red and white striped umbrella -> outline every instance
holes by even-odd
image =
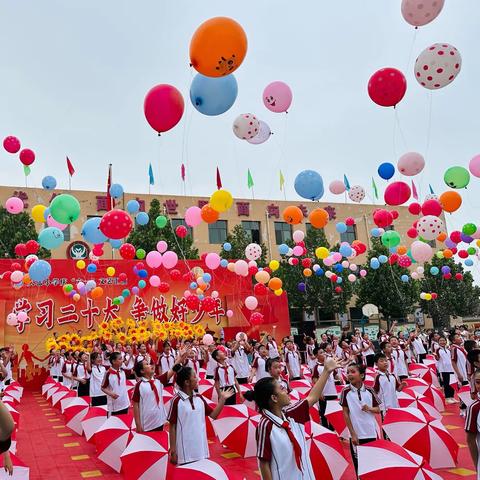
[[[1,399],[3,403],[7,404],[7,403],[11,405],[13,407],[14,407],[20,402],[14,401],[16,400],[12,397],[8,395],[4,395]]]
[[[170,404],[170,402],[173,398],[175,395],[173,391],[173,387],[164,387],[162,393],[162,395],[164,406],[167,412],[168,412]]]
[[[417,382],[419,379],[407,379],[408,388],[425,396],[430,399],[437,410],[441,412],[445,410],[445,404],[443,392],[435,386],[427,383],[422,384]],[[417,380],[413,382],[412,380]],[[421,380],[424,381],[424,379]]]
[[[233,405],[225,406],[219,416],[213,423],[215,431],[221,443],[240,455],[245,458],[255,456],[256,454],[256,443],[255,434],[256,428],[260,420],[260,415],[256,412],[248,408],[246,405],[241,404],[239,405]]]
[[[17,429],[19,428],[20,416],[19,412],[15,409],[13,405],[9,403],[4,403],[4,404],[6,408],[10,413],[14,421],[15,425]]]
[[[132,439],[124,451],[121,455],[122,472],[125,480],[162,480],[166,479],[168,460],[168,432],[135,433]]]
[[[471,388],[469,385],[465,385],[458,390],[458,396],[460,399],[467,407],[471,405],[475,400],[472,400],[471,395]]]
[[[299,394],[301,399],[305,398],[308,394],[310,391],[312,387],[311,382],[305,379],[299,379],[301,380],[297,380],[291,381],[289,385],[292,390],[296,390]]]
[[[61,406],[59,402],[63,399],[67,397],[76,397],[76,392],[73,391],[65,387],[61,387],[53,394],[51,398],[52,406],[57,406],[57,408]]]
[[[11,395],[18,399],[19,402],[21,398],[23,395],[24,388],[17,382],[15,381],[9,385],[4,389],[4,393],[10,395],[12,391],[15,394]]]
[[[51,399],[52,395],[63,388],[65,388],[60,384],[56,384],[56,385],[49,389],[46,393],[46,397],[51,403]]]
[[[29,473],[30,471],[28,466],[26,465],[17,457],[14,454],[10,453],[10,457],[12,462],[13,468],[13,474],[14,475],[10,476],[5,472],[4,467],[3,455],[0,456],[0,479],[3,480],[11,479],[16,480],[29,480],[30,478]]]
[[[133,417],[130,413],[124,415],[110,416],[97,431],[94,436],[97,449],[98,458],[103,462],[119,473],[121,469],[121,461],[120,457],[129,443],[133,436],[133,431],[135,427]]]
[[[212,400],[213,396],[215,392],[214,382],[212,380],[208,379],[203,379],[198,382],[198,389],[200,394],[206,398]]]
[[[358,458],[358,473],[361,480],[383,480],[387,478],[390,480],[442,480],[441,476],[433,472],[432,467],[426,463],[422,457],[392,442],[384,440],[379,440],[363,445],[357,446]]]
[[[418,409],[424,413],[429,415],[437,419],[441,419],[442,418],[441,414],[435,407],[432,400],[410,388],[407,388],[397,393],[397,397],[401,408],[405,408],[409,407]]]
[[[13,398],[15,402],[16,403],[20,403],[20,401],[23,393],[14,388],[13,389],[9,389],[8,387],[4,390],[4,394],[9,396]]]
[[[432,370],[436,375],[437,373],[437,365],[436,367],[437,362],[434,356],[430,354],[424,359],[423,364],[425,365],[432,369]]]
[[[337,400],[329,400],[326,407],[325,416],[330,424],[331,424],[337,433],[339,437],[347,439],[350,438],[350,434],[345,422],[343,414],[343,409]]]
[[[365,377],[364,382],[366,386],[373,387],[375,382],[376,374],[366,374]]]
[[[428,384],[438,386],[438,379],[435,372],[428,366],[424,364],[416,363],[411,363],[409,366],[409,372],[411,376],[416,376],[425,380]]]
[[[339,480],[349,465],[343,454],[343,449],[336,433],[329,430],[316,423],[311,421],[306,424],[305,429],[305,435],[315,478],[320,478],[326,480]]]
[[[206,459],[186,464],[181,466],[169,468],[167,478],[170,480],[244,480],[244,476],[245,475],[233,472],[230,469],[226,472],[219,464],[207,459]]]
[[[199,379],[202,380],[206,378],[206,369],[202,368],[200,368],[198,374]]]
[[[65,408],[63,412],[66,418],[66,426],[75,432],[79,435],[83,434],[82,421],[88,412],[89,408],[90,398],[88,397],[75,397]]]
[[[41,389],[42,391],[42,395],[45,395],[47,391],[58,383],[52,377],[48,377],[43,384]]]
[[[300,401],[301,397],[300,393],[296,390],[291,390],[289,394],[290,399],[294,402]]]
[[[65,408],[76,398],[78,397],[74,396],[76,397],[70,396],[68,396],[60,400],[60,409],[61,413],[64,413]]]
[[[243,394],[248,391],[252,391],[254,388],[254,384],[250,384],[248,383],[246,384],[240,384],[240,392]],[[250,408],[255,410],[254,401],[252,405],[252,402],[244,401],[244,403]],[[236,404],[240,404],[239,392],[236,392]],[[218,402],[218,398],[216,401]]]
[[[424,414],[420,410],[413,408],[398,409],[394,408],[388,410],[383,423],[383,428],[388,436],[392,441],[421,456],[434,468],[451,468],[455,466],[457,459],[459,446],[439,420]]]
[[[107,419],[107,412],[105,408],[99,407],[90,407],[87,413],[81,422],[82,427],[85,437],[87,441],[94,441],[94,436]]]
[[[127,392],[130,400],[131,402],[134,391],[135,385],[137,382],[134,380],[126,380],[126,386]]]

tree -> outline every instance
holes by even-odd
[[[296,308],[304,311],[309,314],[314,313],[317,309],[321,309],[326,314],[334,318],[336,313],[345,313],[353,293],[353,287],[352,283],[348,281],[347,277],[350,272],[344,268],[342,272],[333,271],[336,275],[342,278],[341,285],[334,283],[323,275],[316,275],[314,271],[311,277],[305,277],[303,273],[304,269],[302,265],[301,260],[297,266],[293,266],[288,263],[287,259],[281,261],[279,270],[275,274],[283,280],[283,288],[287,293],[290,308]],[[304,240],[307,251],[305,258],[316,259],[315,251],[317,247],[322,247],[330,248],[323,229],[316,229],[312,228],[306,234]],[[336,293],[334,289],[339,285],[342,289],[342,293]],[[305,293],[298,288],[301,283],[305,284]],[[321,265],[322,271],[326,268]]]
[[[25,243],[30,240],[38,240],[38,236],[34,222],[27,212],[23,212],[18,214],[10,214],[4,207],[0,207],[0,254],[1,258],[15,258],[15,246],[20,243]],[[36,255],[40,258],[50,258],[50,251],[41,247]]]
[[[425,264],[425,270],[424,277],[420,282],[421,291],[427,293],[437,293],[437,299],[428,301],[423,300],[419,303],[423,311],[432,317],[435,328],[441,329],[450,327],[450,317],[473,315],[477,313],[480,307],[480,287],[473,285],[473,278],[470,272],[465,272],[461,263],[457,263],[452,259],[439,258],[434,256],[430,264]],[[451,279],[445,279],[441,271],[442,267],[450,267]],[[433,267],[437,267],[440,272],[436,275],[432,275],[429,270]],[[456,274],[462,274],[463,278],[458,281],[455,277]]]
[[[226,259],[241,259],[245,258],[245,248],[251,243],[253,243],[251,238],[241,224],[237,224],[227,236],[225,242],[230,243],[232,247],[230,251],[225,251],[222,245],[220,256]],[[268,250],[265,244],[261,242],[260,246],[262,250],[262,254],[260,258],[256,260],[259,265],[264,265],[266,261]]]
[[[413,312],[419,298],[418,283],[411,280],[408,282],[401,282],[401,275],[409,275],[408,269],[400,267],[396,264],[392,265],[388,263],[383,264],[377,269],[370,268],[370,261],[372,257],[378,257],[383,254],[388,257],[389,253],[388,248],[381,244],[379,238],[372,238],[372,247],[369,251],[367,264],[363,268],[367,271],[367,275],[359,281],[356,290],[357,297],[356,304],[359,308],[366,304],[373,304],[377,306],[379,311],[386,320],[404,318],[409,314]]]
[[[193,247],[193,239],[191,235],[188,235],[184,238],[179,238],[172,228],[171,221],[167,221],[166,226],[160,229],[156,225],[155,221],[158,216],[163,215],[158,199],[153,199],[150,204],[149,215],[149,222],[145,225],[140,225],[136,224],[129,236],[127,242],[131,243],[137,248],[141,248],[148,252],[156,249],[158,241],[163,240],[167,242],[169,249],[176,252],[180,259],[199,259],[198,248]]]

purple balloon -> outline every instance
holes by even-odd
[[[471,236],[466,235],[462,233],[461,234],[461,240],[465,243],[469,244],[470,243],[474,240]]]
[[[301,282],[299,283],[298,283],[297,287],[300,292],[304,293],[306,291],[306,287],[305,283]]]
[[[132,288],[132,292],[134,295],[138,295],[139,291],[139,288],[135,286],[133,287]]]
[[[446,274],[450,273],[451,270],[449,266],[443,266],[441,269],[442,274]]]
[[[447,237],[444,242],[446,247],[450,249],[456,247],[457,244],[454,242],[448,237]]]

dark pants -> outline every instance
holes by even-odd
[[[89,396],[89,384],[90,382],[88,378],[85,384],[78,382],[78,388],[77,393],[79,397]]]
[[[206,375],[206,377],[204,378],[211,380],[215,379],[214,378],[214,375]]]
[[[112,417],[113,416],[116,416],[126,414],[128,413],[128,408],[127,408],[113,412],[111,412]]]
[[[8,386],[9,385],[10,385],[12,381],[10,378],[8,381],[7,379],[4,383],[4,385]]]
[[[369,355],[368,354],[365,358],[366,366],[369,367],[374,367],[374,361],[375,355],[373,354]]]
[[[443,387],[445,395],[445,398],[453,398],[454,396],[454,389],[451,387],[450,382],[450,375],[454,372],[442,372],[440,373],[441,377],[441,383]]]
[[[294,381],[302,379],[299,377],[293,377],[289,380],[292,381]]]
[[[460,402],[460,407],[458,407],[462,410],[466,410],[467,406],[461,401]],[[467,381],[463,381],[462,384],[462,386],[469,385],[469,382]]]
[[[356,445],[355,447],[350,439],[350,448],[352,459],[357,477],[358,475],[358,455]],[[372,442],[378,439],[374,438],[371,438],[369,439],[359,439],[359,444],[362,445]]]
[[[248,382],[248,378],[244,377],[246,378],[238,378],[237,376],[237,380],[239,384],[247,384]]]
[[[426,353],[422,354],[419,354],[418,357],[419,363],[423,363],[426,358]]]
[[[399,379],[400,381],[404,380],[408,378],[408,375],[399,375]]]
[[[235,394],[225,400],[225,405],[236,405],[236,394]],[[231,386],[226,386],[228,387],[221,387],[220,390],[222,391],[226,390],[231,389],[231,388],[235,390],[235,387]]]
[[[146,431],[143,433],[154,432],[162,431],[164,430],[164,426],[162,425],[154,429]]]
[[[101,395],[103,396],[99,396],[91,397],[91,405],[92,407],[96,406],[100,406],[107,405],[107,396],[105,395]]]
[[[336,400],[338,396],[332,395],[326,395],[323,400],[319,400],[319,412],[322,426],[330,430],[334,431],[334,427],[330,424],[325,416],[325,413],[327,405],[327,401],[332,400]]]

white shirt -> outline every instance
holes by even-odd
[[[270,341],[272,342],[268,342],[267,346],[268,348],[269,358],[278,358],[279,356],[278,347],[276,342],[275,341],[275,340]]]
[[[106,368],[102,365],[92,365],[92,370],[90,376],[90,380],[89,391],[90,397],[104,396],[105,394],[101,389],[102,383],[106,372]]]
[[[214,377],[215,381],[219,381],[219,387],[222,388],[235,386],[235,372],[234,368],[230,365],[225,365],[217,364],[217,368],[215,370]]]
[[[254,361],[252,365],[252,367],[256,369],[255,378],[256,376],[256,381],[258,381],[263,378],[271,376],[269,372],[266,371],[266,359],[260,356],[257,356]]]
[[[300,377],[301,375],[300,358],[298,353],[297,352],[288,350],[285,355],[285,360],[291,372],[292,377]]]
[[[165,373],[159,377],[152,379],[151,384],[148,379],[142,377],[136,384],[133,392],[132,401],[139,404],[139,409],[141,424],[145,432],[153,430],[165,424],[166,420],[166,414],[163,399],[163,385],[168,384],[167,373]],[[158,400],[156,395],[154,389],[156,389]]]
[[[437,368],[438,372],[443,373],[452,373],[454,372],[451,359],[451,354],[450,350],[446,347],[439,347],[437,350],[438,359],[437,362]]]
[[[124,370],[133,370],[135,362],[135,356],[132,354],[124,353],[122,359],[123,357],[124,362],[121,368]]]
[[[460,374],[464,381],[468,381],[467,370],[467,354],[463,347],[453,344],[451,346],[451,357],[453,361],[455,361]]]
[[[308,367],[312,370],[314,369],[317,362],[317,361],[313,353],[315,346],[307,343],[306,347],[306,351],[307,363]]]
[[[322,393],[323,396],[333,396],[337,397],[337,391],[335,386],[334,373],[335,372],[331,372],[328,378]],[[313,374],[313,378],[320,378],[321,375],[324,369],[324,365],[317,361],[314,370]]]
[[[397,348],[393,348],[392,353],[392,357],[394,365],[394,373],[397,377],[404,376],[408,376],[407,357],[405,351],[399,347]]]
[[[412,342],[413,349],[416,355],[425,354],[427,353],[424,347],[424,345],[420,338],[414,338],[414,339]]]
[[[232,364],[235,370],[236,376],[239,378],[248,378],[250,374],[250,367],[247,355],[243,346],[239,346],[237,350],[234,351],[233,357]]]
[[[73,362],[69,361],[65,361],[63,365],[61,374],[63,378],[62,383],[62,385],[68,388],[72,388],[74,381],[70,378],[68,378],[72,375],[73,371]]]
[[[76,363],[74,367],[73,374],[75,377],[83,379],[89,379],[90,375],[87,370],[86,365],[87,364],[80,363]]]
[[[160,356],[159,361],[160,371],[163,373],[168,372],[173,366],[175,362],[175,356],[172,354],[167,355],[163,352]]]
[[[369,356],[370,355],[374,355],[374,351],[371,343],[366,341],[362,341],[362,348],[367,348],[368,346],[368,349],[362,352],[363,357]]]
[[[108,388],[114,393],[118,395],[118,399],[114,399],[109,395],[107,395],[108,412],[115,412],[126,409],[130,406],[126,383],[126,376],[124,371],[120,369],[119,372],[111,368],[106,371],[102,386],[104,388]]]
[[[208,360],[206,368],[206,375],[210,376],[214,376],[216,367],[218,366],[218,364],[213,358],[210,352],[208,352]]]
[[[399,408],[399,404],[397,396],[397,388],[399,385],[397,378],[392,374],[388,373],[378,372],[375,381],[373,388],[377,394],[379,398],[382,411],[385,412],[390,408]]]

